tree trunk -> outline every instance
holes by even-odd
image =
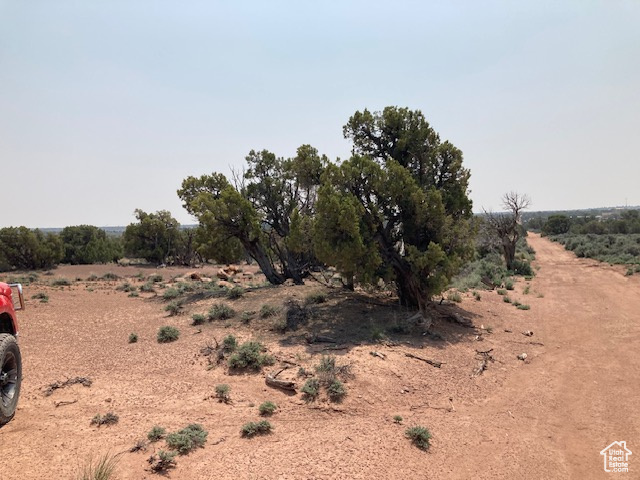
[[[416,308],[423,312],[428,302],[419,286],[408,268],[403,268],[399,267],[394,267],[396,278],[397,291],[401,305],[411,308]]]
[[[503,240],[503,249],[504,255],[508,270],[513,270],[514,263],[515,259],[516,244],[511,242],[508,240]]]
[[[262,246],[256,242],[253,242],[245,245],[247,252],[258,264],[268,282],[274,285],[279,285],[285,282],[285,277],[277,272],[271,260],[264,250]]]

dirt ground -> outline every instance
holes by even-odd
[[[482,291],[478,302],[469,291],[453,310],[473,321],[474,329],[439,319],[432,328],[442,339],[426,336],[420,326],[409,328],[401,322],[406,313],[364,294],[352,294],[310,282],[306,286],[250,289],[240,300],[223,300],[239,313],[234,319],[191,326],[191,313],[203,313],[222,299],[201,299],[187,304],[184,315],[168,317],[159,298],[146,293],[135,299],[115,288],[123,282],[87,282],[86,277],[111,271],[139,286],[143,284],[133,275],[157,272],[133,267],[97,266],[61,267],[25,289],[28,302],[20,317],[24,388],[15,420],[0,429],[0,479],[74,479],[88,460],[108,452],[118,455],[118,479],[154,479],[146,459],[165,444],[161,441],[133,454],[127,451],[156,424],[172,432],[192,423],[201,423],[209,433],[205,446],[177,459],[177,466],[165,476],[174,479],[395,479],[424,478],[543,479],[640,478],[640,397],[640,276],[625,277],[623,270],[576,257],[559,246],[532,234],[528,240],[537,253],[537,274],[531,281],[519,280],[509,296],[532,308],[519,311],[494,291]],[[231,333],[242,340],[259,339],[279,362],[261,373],[232,374],[222,365],[212,367],[199,350]],[[338,364],[350,364],[353,377],[347,380],[348,395],[342,403],[331,403],[323,394],[318,401],[305,403],[299,391],[304,379],[296,378],[299,366],[312,371],[323,354],[336,355]],[[279,308],[317,291],[327,291],[328,302],[318,305],[310,323],[293,332],[273,331],[283,316],[263,319],[257,314],[247,325],[240,320],[240,311],[258,310],[265,303]],[[612,442],[624,440],[632,452],[628,473],[605,474],[600,451]],[[246,439],[239,434],[243,423],[260,419],[257,406],[267,399],[276,403],[279,410],[269,419],[275,430],[269,435]],[[295,364],[281,375],[299,383],[296,395],[265,386],[264,373]],[[424,425],[433,435],[429,452],[418,450],[404,435],[407,426]],[[48,384],[78,376],[91,378],[92,386],[75,385],[44,395]],[[179,327],[182,336],[174,343],[158,344],[155,333],[163,324]],[[108,412],[118,414],[119,422],[112,426],[91,426],[93,416]],[[231,385],[231,404],[220,403],[211,397],[217,384]],[[304,336],[311,333],[333,336],[338,344],[307,343]],[[82,278],[67,288],[43,285],[54,277]],[[472,375],[482,359],[476,351],[489,351],[493,359],[481,375]],[[409,357],[406,353],[443,362],[441,369]],[[160,272],[166,280],[186,270],[168,269]],[[39,291],[50,296],[47,304],[30,298]],[[128,343],[129,333],[138,333],[138,343]],[[402,424],[394,423],[393,415],[402,415]],[[517,360],[520,353],[527,353],[526,361]],[[386,358],[371,356],[372,351],[384,354]]]

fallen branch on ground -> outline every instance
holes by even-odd
[[[285,367],[280,370],[274,374],[274,373],[267,374],[265,378],[265,382],[267,385],[272,387],[290,391],[296,391],[296,386],[295,382],[291,381],[282,380],[275,378],[283,371],[290,367]]]
[[[480,356],[480,362],[473,372],[472,377],[478,376],[482,374],[488,367],[489,360],[493,363],[494,359],[490,353],[494,348],[484,351],[480,351],[476,350],[476,354]]]
[[[58,401],[54,402],[54,406],[57,407],[64,406],[72,404],[77,403],[78,399],[71,401]]]
[[[410,353],[405,353],[405,357],[413,358],[427,363],[437,368],[441,368],[441,366],[443,362],[436,361],[424,358],[414,355]]]
[[[44,393],[45,396],[49,396],[57,389],[67,387],[76,384],[81,384],[86,387],[90,387],[93,381],[88,378],[84,377],[76,377],[74,378],[68,379],[62,382],[58,381],[54,383],[48,385]]]

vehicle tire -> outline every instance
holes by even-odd
[[[21,354],[15,336],[8,334],[0,334],[0,425],[7,423],[13,418],[18,402],[20,391],[22,376]]]

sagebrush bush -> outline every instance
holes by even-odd
[[[135,288],[132,284],[128,282],[124,282],[116,288],[117,291],[130,292],[134,290],[135,290]]]
[[[316,378],[311,378],[306,381],[301,390],[307,400],[314,400],[318,397],[320,390],[320,381]]]
[[[514,283],[512,279],[510,278],[506,278],[508,279],[505,279],[503,284],[505,289],[510,291],[513,290],[514,290]]]
[[[264,401],[259,407],[259,413],[262,415],[272,415],[275,411],[277,409],[277,405],[274,403],[270,401]]]
[[[183,301],[179,300],[174,300],[165,306],[164,310],[169,313],[169,316],[174,316],[179,315],[182,311],[184,307],[183,306]]]
[[[180,335],[179,331],[176,327],[170,326],[164,326],[159,329],[157,335],[157,339],[158,343],[165,343],[172,342],[178,339]]]
[[[401,424],[403,420],[403,417],[399,415],[394,415],[393,417],[394,423],[399,424]]]
[[[132,333],[129,335],[128,342],[131,343],[136,343],[138,340],[138,336],[136,333]]]
[[[194,326],[201,325],[205,323],[206,319],[205,315],[201,314],[193,314],[192,316],[192,320],[191,324]]]
[[[70,286],[72,283],[69,279],[65,278],[59,278],[52,280],[51,285],[54,286]]]
[[[228,403],[231,401],[230,392],[230,386],[227,384],[220,384],[215,387],[215,391],[216,397],[221,402]]]
[[[49,297],[46,293],[42,292],[38,292],[40,293],[35,294],[30,298],[35,299],[41,300],[39,301],[42,303],[46,303],[49,301]]]
[[[199,424],[191,424],[186,427],[176,432],[167,435],[166,440],[167,446],[173,450],[177,450],[179,454],[184,455],[188,453],[192,450],[199,447],[203,448],[209,433]]]
[[[325,303],[327,299],[327,297],[326,293],[322,292],[315,292],[306,296],[305,300],[307,304],[318,304]]]
[[[165,437],[166,433],[166,429],[160,426],[156,425],[148,432],[147,437],[150,442],[156,442],[160,440]]]
[[[159,283],[163,281],[163,276],[160,274],[153,274],[148,277],[148,281],[152,282],[153,283]]]
[[[242,343],[228,359],[228,366],[232,369],[247,369],[260,370],[263,365],[272,365],[276,360],[270,355],[263,353],[266,349],[260,342],[252,341]]]
[[[255,422],[250,422],[244,425],[241,430],[242,437],[251,437],[257,435],[262,435],[270,433],[272,431],[272,427],[270,423],[265,420]]]
[[[217,304],[212,306],[208,313],[208,320],[222,320],[229,319],[235,316],[235,311],[230,307],[225,304]]]
[[[234,335],[230,334],[225,337],[222,342],[223,350],[223,351],[227,353],[231,353],[235,351],[238,347],[238,343],[236,338]]]
[[[111,272],[107,272],[109,273],[106,273],[100,277],[101,280],[108,281],[114,281],[119,279],[121,278],[117,275]]]
[[[411,440],[414,445],[423,450],[427,450],[430,446],[430,440],[432,437],[430,433],[427,428],[420,426],[414,426],[406,430],[405,435]]]
[[[233,300],[241,298],[244,295],[245,291],[242,287],[238,286],[235,286],[227,291],[227,298]]]
[[[327,390],[328,395],[331,401],[337,402],[341,402],[343,400],[347,393],[346,387],[344,385],[340,380],[335,379],[328,387]]]
[[[458,303],[462,302],[462,298],[459,292],[455,291],[452,291],[447,293],[447,300],[452,301]]]
[[[168,452],[163,450],[159,450],[156,454],[151,456],[148,460],[152,471],[160,473],[166,472],[170,468],[174,468],[176,464],[175,460],[176,452]]]
[[[108,453],[99,457],[95,460],[91,459],[87,461],[81,472],[76,476],[77,480],[111,480],[116,478],[115,475],[116,467],[119,460],[118,455],[113,455]]]
[[[278,313],[278,309],[275,307],[266,304],[261,307],[260,313],[260,317],[263,318],[268,318],[274,316]]]
[[[529,310],[530,308],[530,306],[526,304],[520,304],[516,307],[520,310]]]
[[[169,288],[163,292],[163,299],[167,300],[171,300],[176,298],[180,296],[180,292],[178,289],[174,288]]]
[[[93,417],[90,423],[91,425],[95,425],[99,426],[104,425],[113,425],[119,422],[119,416],[111,412],[107,412],[104,416],[97,414]]]
[[[150,293],[155,292],[154,285],[152,282],[147,282],[140,286],[140,290],[141,292]]]

